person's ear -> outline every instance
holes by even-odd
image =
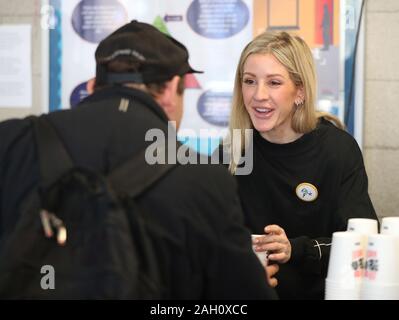
[[[304,102],[305,97],[304,92],[304,90],[302,86],[298,88],[295,100],[294,102],[296,106],[299,106],[303,104]]]
[[[91,78],[91,79],[87,81],[86,89],[89,95],[91,95],[94,91],[96,80],[95,78]]]
[[[176,106],[176,96],[178,95],[177,91],[178,89],[178,85],[180,78],[179,76],[174,76],[173,78],[165,83],[165,87],[163,91],[160,95],[157,96],[157,101],[164,110],[167,115],[171,114],[173,113]]]

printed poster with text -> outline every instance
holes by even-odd
[[[133,19],[149,23],[180,41],[188,48],[190,55],[190,63],[195,69],[206,71],[202,74],[190,75],[186,77],[185,110],[179,137],[197,149],[209,154],[216,146],[220,137],[225,134],[229,119],[235,71],[241,51],[252,38],[253,33],[252,18],[252,0],[85,0],[54,1],[58,5],[59,19],[61,20],[53,34],[58,34],[57,40],[50,43],[54,50],[58,50],[56,57],[59,69],[58,86],[51,91],[58,91],[59,105],[54,109],[75,107],[87,94],[87,81],[95,76],[94,52],[99,42],[117,28]],[[57,104],[56,99],[52,101],[50,96],[50,103]]]
[[[344,64],[345,44],[342,28],[348,29],[349,22],[355,26],[355,19],[350,17],[351,7],[341,0],[70,0],[66,1],[53,0],[49,3],[57,9],[59,22],[50,34],[50,110],[73,107],[87,95],[86,85],[88,79],[93,78],[95,74],[94,52],[99,42],[117,28],[133,19],[149,23],[180,41],[187,47],[190,53],[190,64],[196,69],[205,71],[205,73],[186,76],[185,111],[179,137],[196,149],[209,153],[216,147],[220,138],[226,134],[230,113],[234,76],[240,54],[245,45],[255,36],[266,30],[284,30],[298,34],[308,43],[312,50],[318,78],[317,107],[336,115],[343,120],[345,95],[348,89],[344,82],[346,71]],[[344,8],[345,14],[342,18]]]

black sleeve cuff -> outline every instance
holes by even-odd
[[[331,238],[325,238],[311,239],[305,236],[302,236],[297,238],[289,239],[291,244],[291,259],[287,262],[293,265],[301,270],[301,272],[308,274],[316,274],[326,276],[328,268],[329,256],[331,244]]]
[[[306,236],[302,236],[300,237],[289,239],[289,240],[291,244],[291,257],[289,261],[290,262],[295,264],[303,261],[305,257],[306,249],[306,245],[309,240]]]

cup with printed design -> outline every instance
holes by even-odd
[[[325,298],[327,300],[347,300],[356,300],[360,298],[360,289],[364,264],[364,251],[362,245],[362,234],[355,232],[333,232],[330,256],[326,281]]]
[[[398,238],[396,235],[384,234],[369,235],[366,259],[365,271],[361,293],[361,298],[365,300],[373,299],[372,300],[380,299],[387,300],[393,299],[395,300],[399,299],[399,247]]]
[[[253,234],[251,235],[252,239],[252,247],[254,252],[258,258],[261,263],[263,267],[266,267],[268,260],[267,255],[267,251],[260,251],[262,252],[255,251],[256,244],[254,244],[254,240],[259,237],[263,237],[265,235],[257,234]]]

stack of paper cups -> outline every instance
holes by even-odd
[[[364,256],[364,252],[362,248],[362,235],[356,232],[337,232],[333,233],[330,257],[326,282],[325,295],[325,300],[358,300],[360,297],[360,290],[362,275]]]
[[[399,248],[398,241],[398,237],[394,235],[382,234],[369,235],[368,246],[366,256],[366,266],[361,293],[361,299],[368,300],[399,300],[399,257],[398,252]]]

